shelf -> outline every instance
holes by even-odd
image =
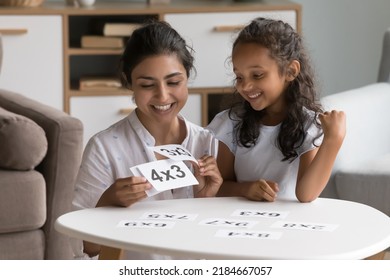
[[[58,51],[54,56],[63,63],[53,63],[48,51],[44,52],[45,58],[40,59],[41,63],[50,61],[50,65],[43,68],[52,69],[54,65],[61,65],[58,70],[58,79],[50,79],[60,90],[49,90],[50,97],[44,97],[49,100],[54,96],[64,111],[78,117],[85,124],[86,138],[125,116],[116,113],[124,108],[133,107],[132,92],[127,89],[85,91],[79,89],[80,79],[86,77],[118,77],[120,73],[120,59],[124,49],[81,48],[81,38],[85,35],[101,35],[100,23],[143,23],[155,19],[165,20],[179,33],[194,50],[196,75],[191,77],[188,85],[190,94],[184,112],[195,123],[206,126],[217,112],[223,109],[223,101],[232,94],[231,67],[227,67],[226,60],[231,54],[231,47],[236,28],[244,25],[257,16],[268,16],[282,19],[289,23],[300,32],[301,28],[301,5],[287,0],[238,1],[226,0],[172,0],[168,5],[147,5],[146,2],[126,1],[119,2],[113,1],[97,2],[93,7],[81,8],[67,6],[63,3],[45,3],[41,6],[33,9],[9,8],[0,10],[1,15],[25,15],[42,19],[55,15],[58,19],[58,30],[51,36],[42,36],[59,42]],[[2,27],[5,31],[16,29],[12,33],[23,33],[23,40],[34,34],[29,30],[26,35],[27,26],[20,27],[17,21],[11,29],[8,23]],[[37,50],[42,50],[45,46],[40,38],[36,38]],[[48,91],[46,90],[36,90],[38,95]],[[37,51],[28,57],[35,58]],[[44,77],[52,76],[53,70]],[[39,30],[45,30],[50,26],[45,26]],[[51,48],[53,50],[53,44],[45,44]],[[32,84],[41,85],[46,84],[36,82]],[[24,49],[31,44],[23,44]],[[29,65],[39,65],[36,62]]]
[[[173,0],[168,5],[148,5],[146,1],[98,1],[91,7],[85,8],[66,6],[65,1],[49,2],[33,9],[10,7],[0,9],[4,24],[1,28],[13,36],[4,36],[3,40],[7,45],[12,57],[29,62],[24,65],[39,65],[43,70],[38,72],[26,67],[20,69],[11,63],[8,67],[3,67],[2,80],[7,80],[19,91],[28,91],[37,99],[63,110],[80,119],[84,125],[85,142],[94,134],[122,118],[135,107],[130,90],[123,88],[111,90],[79,91],[80,79],[84,77],[118,77],[120,69],[120,59],[124,49],[99,49],[81,48],[81,38],[85,35],[101,35],[96,28],[101,22],[134,23],[141,23],[156,19],[165,20],[186,39],[187,43],[194,48],[196,76],[191,77],[188,86],[190,95],[182,113],[192,122],[204,126],[222,109],[225,98],[231,96],[233,90],[232,86],[231,67],[226,65],[226,60],[231,54],[231,47],[236,27],[243,26],[255,17],[264,16],[279,18],[288,22],[300,32],[301,28],[301,5],[287,0],[238,1],[226,0]],[[28,77],[28,83],[17,82],[16,76]],[[29,74],[20,75],[20,70]]]
[[[92,48],[88,49],[84,48],[69,48],[68,51],[68,55],[122,55],[123,51],[123,49],[97,49]]]
[[[73,89],[69,91],[69,95],[70,97],[93,96],[127,96],[132,95],[132,91],[126,89],[110,90],[97,90],[95,91],[91,90],[87,91],[83,91],[75,89]]]

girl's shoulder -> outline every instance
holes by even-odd
[[[228,127],[233,127],[236,122],[238,122],[238,118],[237,118],[235,113],[232,113],[227,109],[216,114],[212,121],[207,125],[207,129],[211,130],[212,131],[219,130],[223,129],[224,130]]]
[[[236,145],[235,147],[234,134],[235,136],[234,129],[235,125],[237,121],[235,119],[229,112],[229,110],[225,110],[217,114],[206,128],[206,129],[210,130],[213,135],[220,141],[227,145],[231,151],[235,151]]]
[[[317,145],[320,145],[322,140],[323,133],[322,128],[318,119],[318,113],[312,110],[305,108],[304,107],[304,112],[307,118],[304,124],[305,133],[307,139],[312,139],[310,140],[316,139],[316,141]]]
[[[181,116],[180,116],[185,122],[187,130],[187,135],[185,139],[182,144],[185,147],[196,157],[200,157],[206,154],[216,156],[218,148],[218,141],[215,137],[210,131],[205,128],[198,125],[187,120]]]
[[[179,119],[180,118],[184,121],[187,131],[188,137],[202,138],[212,136],[212,134],[205,128],[188,120],[184,117],[181,115],[179,115]]]
[[[309,116],[313,117],[317,114],[316,113],[315,111],[310,109],[306,107],[302,107],[304,108],[302,109],[304,113],[305,114]]]
[[[318,113],[312,110],[305,107],[302,108],[305,119],[305,121],[304,125],[305,129],[309,129],[310,127],[314,125],[314,126],[318,126],[319,122],[318,117]]]

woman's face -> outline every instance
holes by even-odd
[[[270,57],[268,49],[257,44],[253,43],[243,43],[237,45],[234,50],[232,56],[233,70],[236,76],[236,88],[240,95],[247,101],[248,101],[253,109],[259,111],[265,109],[268,111],[277,111],[284,110],[285,104],[283,96],[283,93],[287,85],[286,77],[280,74],[278,66],[275,60]]]
[[[134,93],[134,99],[137,106],[137,114],[143,124],[147,126],[148,123],[171,123],[176,117],[187,101],[188,95],[188,91],[187,84],[188,78],[184,67],[176,55],[158,55],[149,57],[139,63],[134,69],[131,74],[132,85],[131,88]]]

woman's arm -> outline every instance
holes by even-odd
[[[138,177],[132,176],[130,177],[117,179],[111,186],[104,191],[97,203],[95,207],[112,206],[117,206],[128,207],[138,201],[147,197],[146,193],[145,191],[151,188],[150,184],[144,177]],[[83,241],[84,250],[82,250],[92,258],[100,253],[101,245],[92,243],[91,242]]]
[[[337,156],[338,152],[342,145],[346,132],[346,122],[344,112],[340,111],[329,111],[319,116],[324,134],[324,138],[320,147],[304,154],[300,158],[300,162],[297,181],[296,192],[296,196],[300,202],[309,202],[315,200],[321,193],[325,187],[330,177],[335,160]]]

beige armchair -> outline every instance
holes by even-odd
[[[81,159],[83,143],[82,139],[83,129],[81,122],[65,113],[18,94],[4,90],[0,90],[0,259],[68,259],[72,258],[68,237],[57,232],[53,227],[55,220],[61,215],[71,210],[71,202],[73,195],[74,184]]]

